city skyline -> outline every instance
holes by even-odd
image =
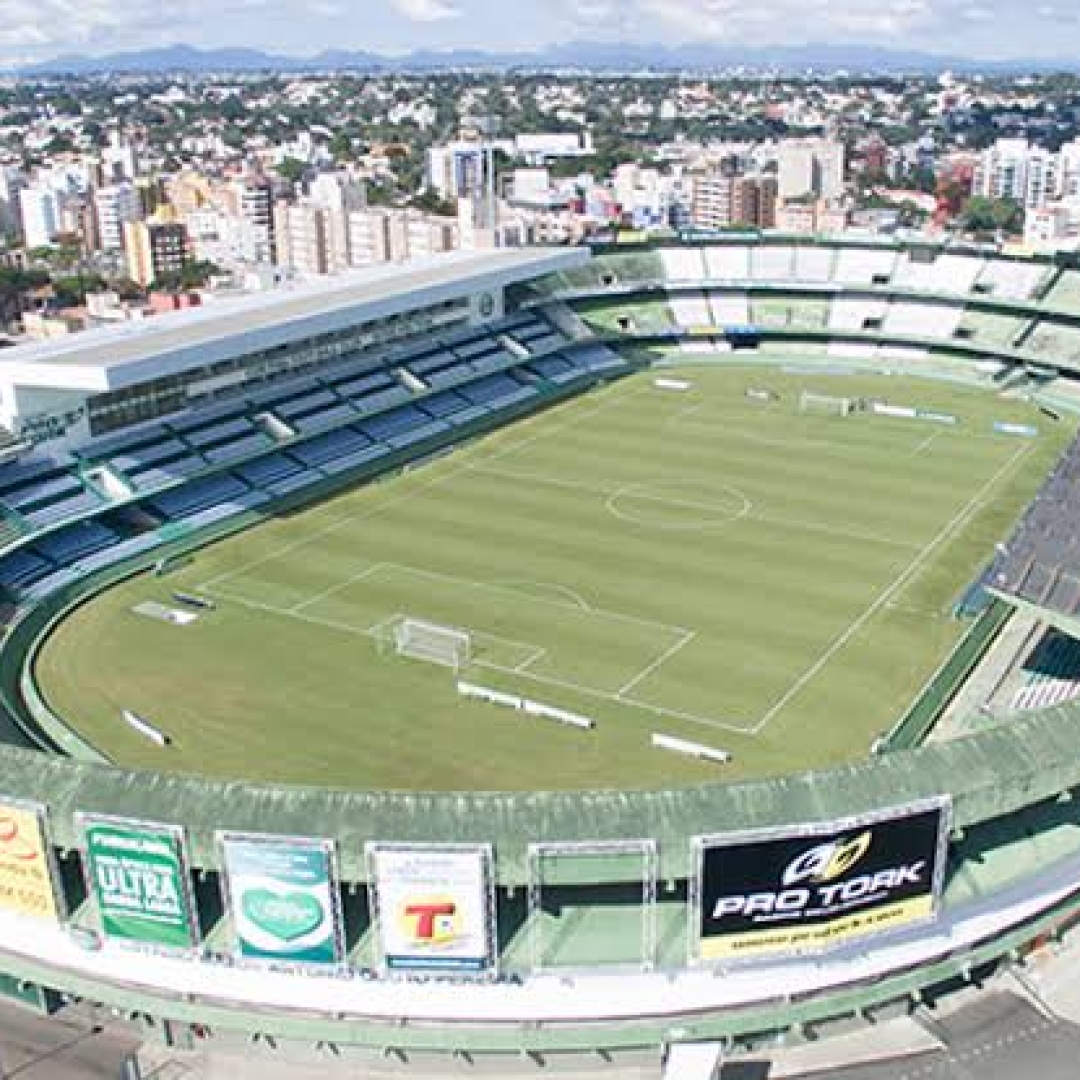
[[[886,46],[988,61],[1067,58],[1080,38],[1080,12],[1062,3],[1023,4],[1018,0],[887,0],[870,6],[863,0],[763,0],[753,5],[725,0],[527,0],[511,5],[489,0],[373,0],[357,12],[342,0],[193,0],[169,8],[149,0],[0,0],[0,64],[9,67],[46,60],[68,53],[97,55],[185,43],[201,48],[246,47],[302,57],[331,48],[372,51],[391,55],[426,49],[475,49],[505,52],[528,52],[571,41],[666,46],[691,44],[758,47],[815,44]]]

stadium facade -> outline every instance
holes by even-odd
[[[744,1047],[820,1036],[912,1007],[1023,953],[1069,926],[1080,911],[1080,708],[1064,706],[985,726],[964,738],[926,743],[927,713],[913,709],[863,762],[828,772],[653,792],[391,794],[294,788],[127,771],[112,764],[49,710],[34,681],[34,656],[50,629],[81,601],[120,580],[278,512],[405,466],[651,363],[658,353],[709,364],[766,347],[771,358],[894,369],[1035,395],[1051,415],[1080,410],[1080,268],[975,250],[738,235],[622,248],[466,255],[331,285],[164,316],[148,326],[20,349],[0,363],[1,417],[12,434],[0,472],[0,574],[7,631],[0,659],[6,742],[0,753],[0,989],[49,1009],[66,995],[123,1011],[173,1042],[232,1037],[411,1062],[504,1055],[528,1067],[575,1054],[603,1063],[707,1042]],[[1076,614],[1072,548],[1060,519],[1037,502],[985,581],[1003,604],[1025,604],[1067,628]],[[929,690],[956,689],[995,626],[981,619]],[[1071,484],[1071,456],[1047,483]]]

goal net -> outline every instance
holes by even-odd
[[[407,616],[399,619],[392,628],[392,638],[395,651],[398,655],[444,665],[457,671],[468,663],[471,655],[471,635],[463,630]]]
[[[799,413],[816,413],[820,414],[845,417],[850,415],[856,410],[856,401],[853,399],[820,394],[805,391],[800,394],[799,405]]]

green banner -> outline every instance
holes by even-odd
[[[314,840],[223,834],[220,839],[235,937],[236,956],[245,959],[312,965],[339,965],[343,957],[331,842]]]
[[[87,875],[97,904],[103,933],[110,938],[170,949],[192,949],[197,944],[191,907],[183,840],[180,830],[169,826],[113,819],[88,817],[83,819],[84,841]]]

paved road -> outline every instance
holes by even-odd
[[[0,1080],[118,1080],[123,1060],[137,1048],[138,1042],[117,1031],[93,1031],[85,1016],[62,1014],[48,1019],[18,1006],[0,1003]]]
[[[951,1015],[934,1021],[934,1034],[944,1043],[945,1049],[892,1061],[813,1072],[814,1080],[1003,1080],[1076,1080],[1080,1075],[1080,1026],[1060,1019],[1047,1019],[1027,1001],[1009,992],[989,992]],[[768,1080],[772,1069],[766,1061],[725,1065],[720,1080]]]

